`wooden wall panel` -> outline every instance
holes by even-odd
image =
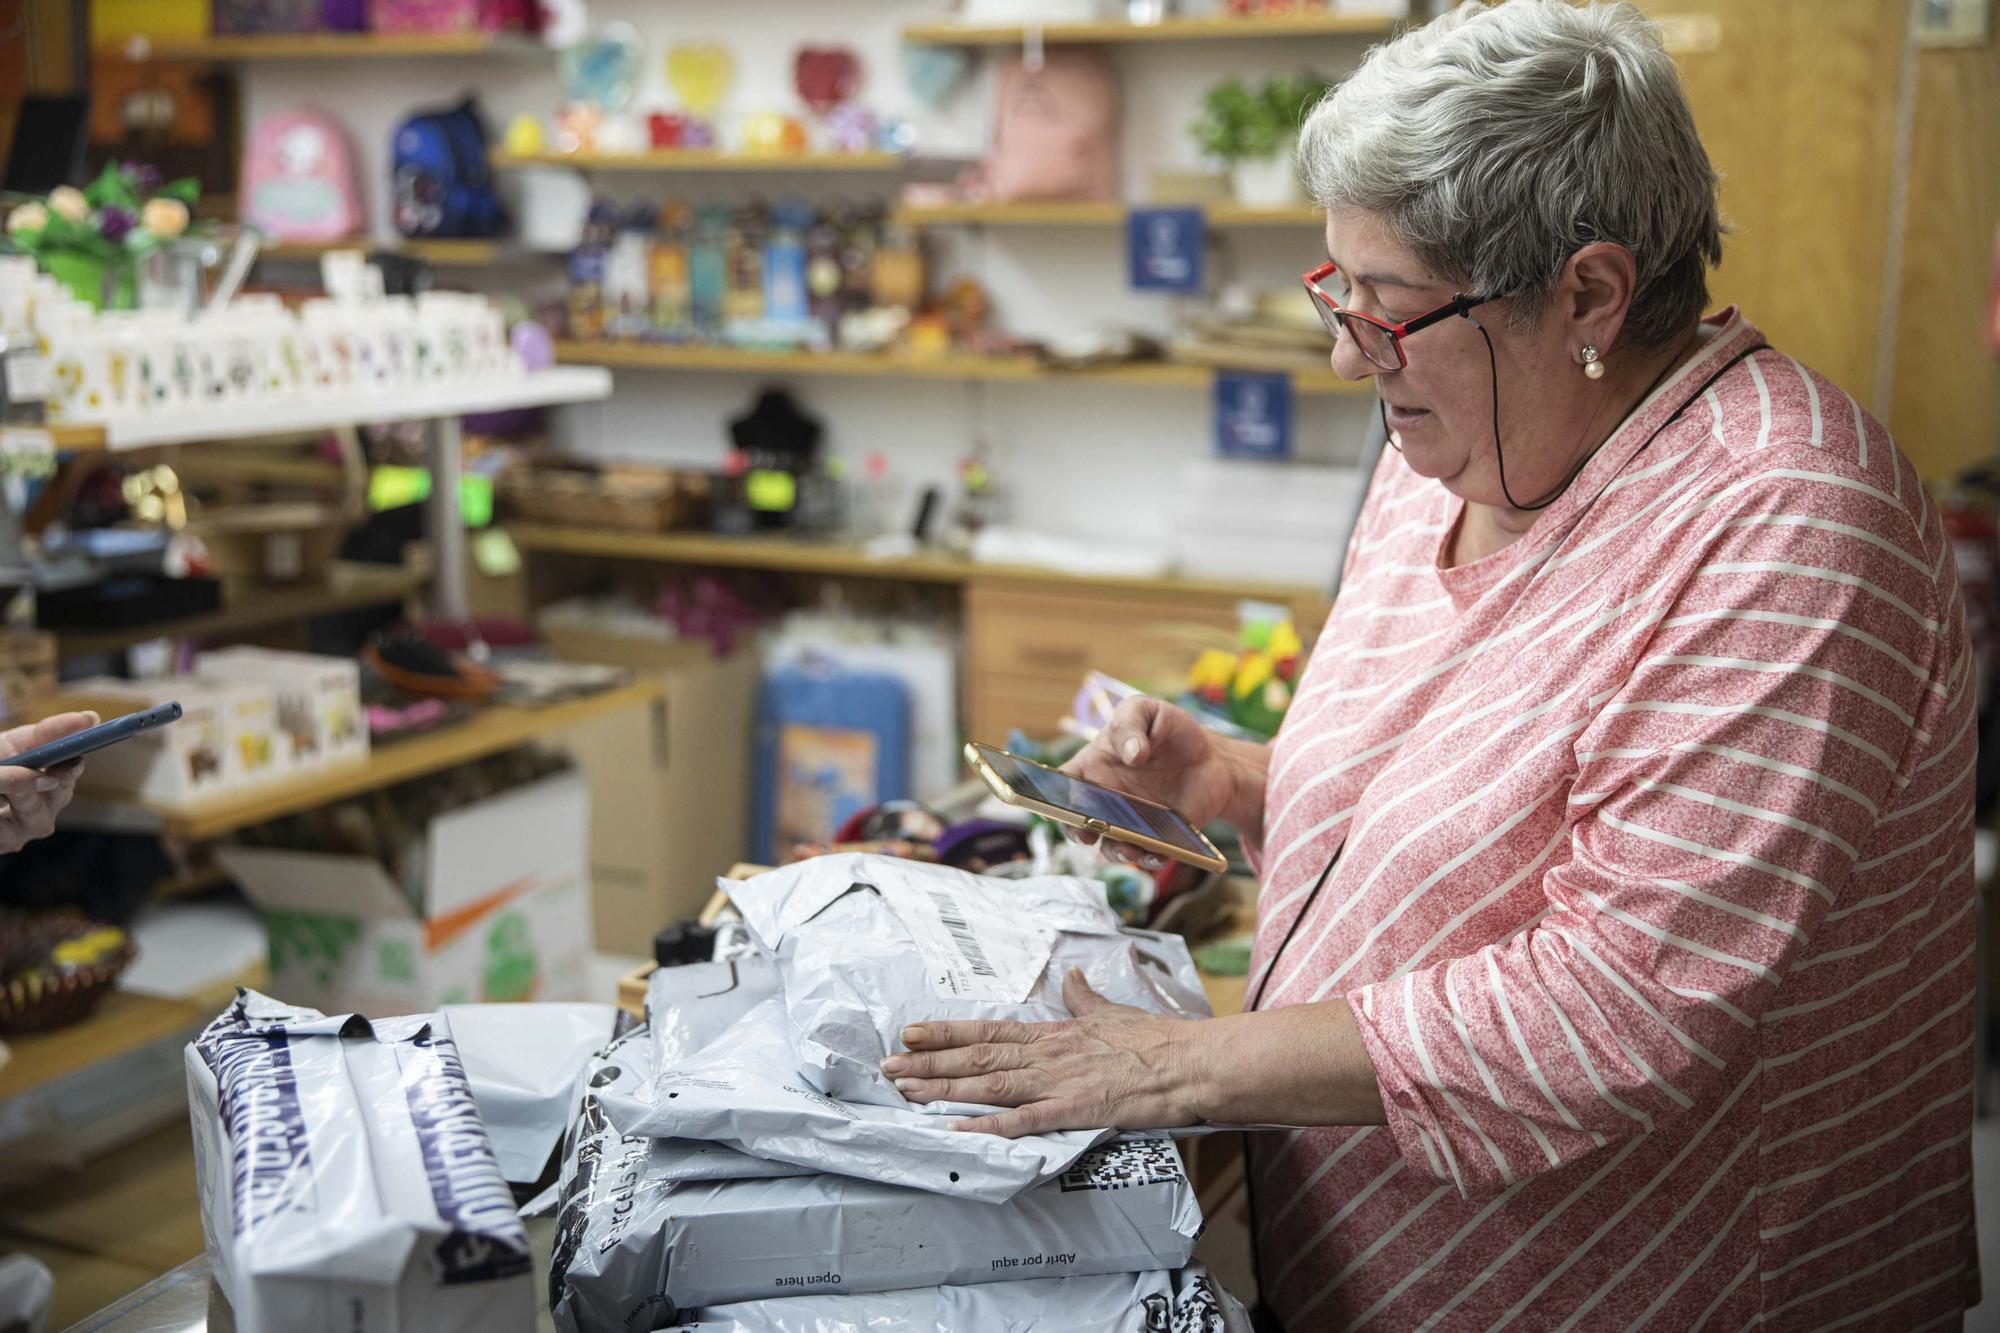
[[[1644,9],[1686,33],[1705,27],[1719,39],[1676,52],[1703,139],[1722,177],[1723,213],[1734,229],[1710,288],[1716,303],[1739,303],[1776,345],[1823,372],[1875,412],[1884,265],[1907,6],[1903,0],[1645,0]],[[1992,458],[2000,444],[2000,369],[1981,344],[1995,224],[2000,221],[2000,47],[1921,52],[1907,225],[1888,417],[1893,431],[1922,474],[1936,478]]]
[[[1722,179],[1722,208],[1733,232],[1725,238],[1723,263],[1710,280],[1715,305],[1739,304],[1774,344],[1812,366],[1867,403],[1874,386],[1882,265],[1905,7],[1901,0],[1649,0],[1643,7],[1655,17],[1696,16],[1720,38],[1710,47],[1676,52],[1700,133]]]
[[[1959,50],[1928,50],[1920,53],[1910,209],[1899,312],[1891,422],[1896,437],[1924,475],[1937,478],[1992,459],[2000,445],[2000,365],[1983,346],[1996,225],[2000,225],[2000,45]]]

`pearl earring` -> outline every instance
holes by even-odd
[[[1605,367],[1596,348],[1592,345],[1585,345],[1581,350],[1582,368],[1587,377],[1594,380],[1601,379],[1605,372]]]

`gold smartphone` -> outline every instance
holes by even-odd
[[[969,741],[963,750],[967,761],[1000,801],[1074,827],[1217,873],[1225,871],[1228,862],[1198,829],[1170,806],[1091,782],[993,747]]]

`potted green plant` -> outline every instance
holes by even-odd
[[[1232,190],[1238,202],[1246,207],[1275,208],[1299,203],[1303,195],[1294,160],[1298,132],[1308,111],[1327,89],[1324,81],[1308,73],[1272,77],[1256,87],[1237,77],[1217,85],[1205,96],[1202,114],[1190,128],[1200,149],[1230,168]]]
[[[44,198],[15,201],[7,216],[5,230],[11,248],[33,257],[41,269],[65,284],[76,297],[98,308],[129,308],[137,304],[136,274],[139,263],[187,233],[200,187],[191,177],[166,183],[153,167],[135,163],[111,163],[83,190],[61,185]]]

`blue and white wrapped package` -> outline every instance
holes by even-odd
[[[534,1324],[529,1245],[473,1098],[449,1026],[439,1014],[379,1020],[294,1008],[247,990],[185,1050],[203,1228],[211,1267],[243,1333],[351,1333],[355,1329],[424,1330],[428,1333],[528,1333]]]
[[[765,951],[773,957],[798,1068],[818,1092],[843,1102],[912,1109],[879,1067],[899,1049],[904,1026],[929,1020],[1053,1021],[1070,1017],[1061,993],[1067,973],[1077,969],[1096,991],[1115,1002],[1174,1017],[1207,1018],[1212,1013],[1184,944],[1176,937],[1124,932],[1096,881],[1056,876],[1011,880],[971,875],[951,868],[865,854],[838,854],[805,860],[746,880],[718,880]],[[963,1108],[936,1102],[917,1109],[927,1114],[957,1116]]]

